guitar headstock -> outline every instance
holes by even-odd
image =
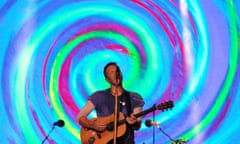
[[[162,111],[166,110],[171,109],[175,106],[174,105],[173,101],[166,101],[168,102],[161,103],[158,105],[156,107],[157,110],[162,110]]]

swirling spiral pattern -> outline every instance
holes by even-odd
[[[4,2],[0,2],[0,21],[1,43],[0,56],[1,68],[0,86],[1,143],[40,143],[47,135],[54,121],[62,118],[65,122],[65,126],[54,131],[48,139],[49,143],[81,143],[79,135],[80,127],[76,121],[76,116],[87,100],[87,97],[97,90],[104,89],[108,86],[104,79],[102,72],[104,65],[111,61],[117,62],[123,71],[124,79],[124,85],[126,89],[140,93],[145,101],[145,109],[162,102],[173,99],[175,105],[172,111],[162,112],[157,111],[144,116],[143,120],[154,117],[164,131],[171,135],[174,139],[183,138],[192,143],[223,143],[227,142],[236,143],[240,140],[238,133],[240,126],[239,116],[240,86],[239,50],[240,36],[239,8],[240,2],[236,0],[224,1],[188,1],[184,0],[176,1],[160,1],[156,0],[150,1],[127,0],[111,1],[86,0],[76,1],[72,0],[58,1],[20,1],[11,0]],[[141,129],[136,132],[136,143],[150,143],[154,140],[158,143],[169,143],[169,139],[156,129],[147,128],[143,124]],[[95,117],[95,111],[89,117]],[[155,133],[155,140],[151,137]]]

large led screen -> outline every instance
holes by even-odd
[[[41,143],[48,136],[44,143],[57,144],[81,144],[80,133],[81,127],[76,120],[77,113],[81,110],[91,94],[98,90],[105,89],[109,86],[105,80],[103,73],[103,68],[107,62],[116,62],[121,68],[123,76],[123,84],[126,89],[140,94],[145,102],[143,109],[147,109],[153,106],[170,100],[174,102],[174,107],[166,111],[157,110],[143,116],[141,129],[135,132],[135,140],[137,144],[167,144],[174,140],[182,139],[192,144],[237,144],[240,140],[239,132],[240,128],[240,69],[239,65],[240,41],[240,0],[117,0],[2,0],[0,4],[0,109],[0,144],[33,144]],[[144,122],[148,119],[157,122],[160,127],[147,127]],[[59,120],[63,120],[66,124],[62,127],[52,125]],[[97,117],[94,110],[89,116],[89,118]]]

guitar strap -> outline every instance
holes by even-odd
[[[125,90],[124,99],[124,100],[126,103],[127,110],[128,116],[132,113],[132,108],[130,98],[130,92],[126,91]]]
[[[124,97],[124,101],[126,102],[127,113],[129,113],[126,115],[130,116],[133,111],[132,110],[132,106],[130,98],[130,92],[129,91],[125,91]],[[134,132],[131,128],[131,126],[130,128],[128,125],[127,130],[125,134],[125,138],[123,139],[127,140],[128,139],[128,144],[130,141],[129,142],[129,138],[130,140],[134,134]],[[135,142],[130,142],[132,143],[133,143]]]
[[[128,116],[134,111],[132,111],[132,107],[130,97],[130,92],[125,90],[124,91],[124,92],[120,99],[120,101],[124,102],[126,103],[125,107],[124,107],[127,113],[127,117]],[[110,96],[112,95],[110,93],[109,95],[109,100],[107,106],[109,110],[111,110],[110,112],[111,113],[115,112],[113,110],[112,112],[111,108],[114,107],[114,97]],[[123,107],[123,106],[121,103],[119,106],[119,110],[122,111]],[[110,91],[109,89],[109,94],[110,92]]]

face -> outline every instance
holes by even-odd
[[[107,67],[106,72],[106,80],[112,85],[121,84],[122,80],[122,76],[120,73],[120,77],[116,79],[116,73],[117,69],[116,65],[111,65]]]

